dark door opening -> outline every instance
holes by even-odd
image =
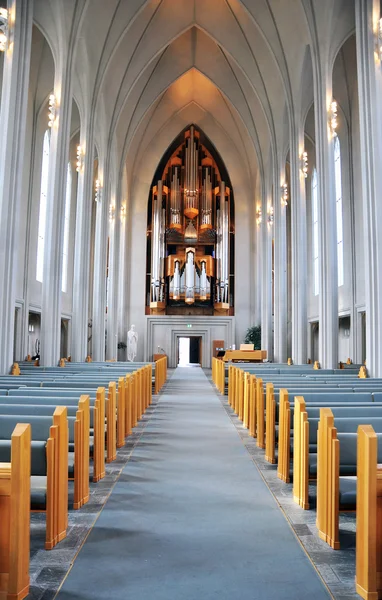
[[[185,366],[193,364],[202,364],[202,354],[201,337],[193,337],[182,337],[178,339],[178,362],[179,366]]]
[[[190,340],[190,364],[201,364],[200,353],[200,346],[201,338],[199,337],[191,337]]]

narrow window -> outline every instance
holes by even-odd
[[[337,250],[338,272],[338,286],[342,286],[344,282],[343,246],[343,222],[342,199],[342,190],[341,167],[341,160],[340,143],[337,135],[334,141],[334,155],[335,177],[336,205],[337,238]]]
[[[37,254],[36,277],[37,281],[42,282],[43,280],[44,252],[44,242],[46,219],[47,198],[48,186],[49,165],[50,145],[50,131],[47,130],[44,136],[43,147],[42,166],[41,177],[40,200],[38,232]]]
[[[317,184],[318,186],[317,177],[317,172],[315,168],[314,168],[312,176],[312,188],[311,192],[312,200],[312,226],[313,258],[314,289],[314,294],[315,296],[319,294],[319,254],[318,231],[318,203]]]
[[[67,292],[68,270],[68,261],[69,243],[70,221],[71,202],[72,182],[72,171],[70,162],[69,161],[67,169],[66,193],[65,200],[65,212],[64,229],[63,252],[63,259],[62,282],[62,292]]]

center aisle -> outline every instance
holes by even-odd
[[[326,599],[331,597],[303,550],[251,459],[211,385],[200,368],[178,368],[168,382],[155,411],[103,510],[75,562],[57,597],[61,600],[199,600],[271,600]]]

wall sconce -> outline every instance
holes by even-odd
[[[48,124],[49,128],[53,127],[54,121],[55,123],[56,113],[56,102],[55,95],[51,94],[49,97],[48,118],[49,119]]]
[[[272,205],[268,210],[268,214],[267,221],[268,219],[268,224],[273,225],[274,219],[274,210]]]
[[[379,60],[382,61],[382,19],[381,17],[378,21],[377,26],[377,30],[375,36],[375,46],[376,46],[375,50],[377,54]]]
[[[82,148],[79,144],[77,147],[77,154],[76,171],[79,173],[83,168],[83,163],[84,153]]]
[[[101,202],[101,187],[100,180],[97,179],[95,183],[95,202]]]
[[[260,225],[262,221],[262,211],[261,207],[258,207],[256,214],[256,221],[257,225]]]
[[[115,218],[115,207],[114,205],[110,205],[109,208],[109,217],[110,221],[113,221]]]
[[[122,205],[120,211],[120,218],[122,222],[123,222],[126,216],[126,206],[124,205]]]
[[[29,324],[28,329],[29,333],[33,333],[34,331],[34,326],[33,324]]]
[[[281,205],[283,206],[287,206],[288,204],[288,185],[286,182],[281,188]]]
[[[330,114],[330,123],[331,129],[334,135],[336,133],[336,129],[338,125],[338,108],[337,103],[334,99],[331,103]]]
[[[8,10],[5,8],[0,8],[0,51],[5,52],[7,48],[8,38]]]
[[[306,151],[303,151],[303,152],[300,158],[301,164],[301,170],[305,178],[307,178],[308,174],[308,155]]]

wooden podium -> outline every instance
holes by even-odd
[[[263,350],[227,350],[224,355],[223,360],[226,362],[230,361],[235,362],[261,362],[267,358],[267,351]]]

